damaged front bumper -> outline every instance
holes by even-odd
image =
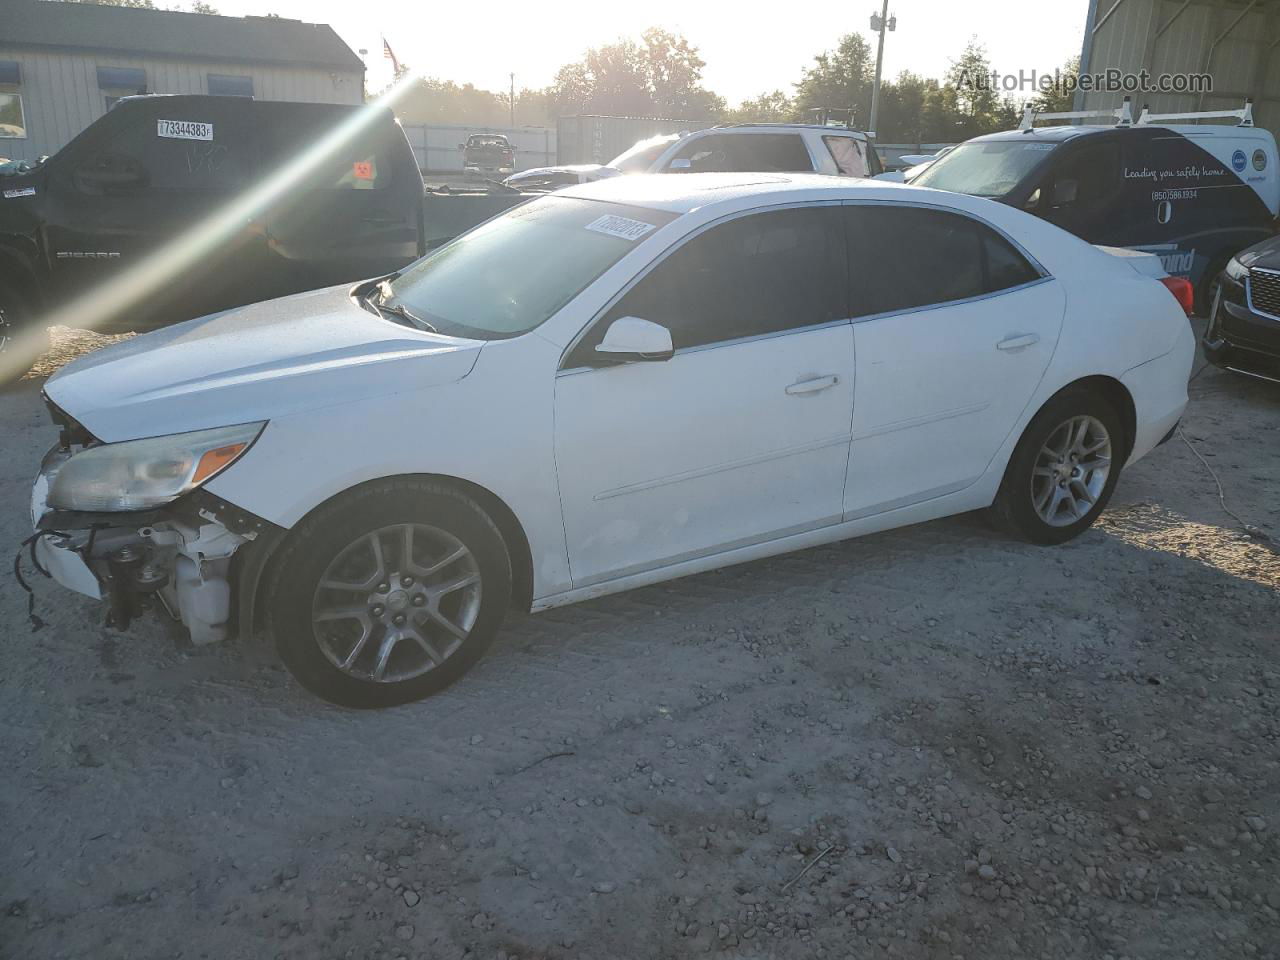
[[[147,609],[159,609],[185,625],[194,644],[216,643],[238,632],[249,633],[253,623],[253,599],[268,556],[281,535],[280,529],[200,489],[163,508],[135,513],[95,513],[49,509],[47,497],[53,475],[72,454],[65,446],[57,446],[46,455],[32,489],[31,517],[35,531],[32,556],[42,571],[65,588],[107,603],[110,625],[123,630]]]

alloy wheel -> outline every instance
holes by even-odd
[[[1110,435],[1103,423],[1093,416],[1080,415],[1069,419],[1052,431],[1038,453],[1032,472],[1031,493],[1033,506],[1041,520],[1053,527],[1064,527],[1076,523],[1087,515],[1104,491],[1112,466],[1112,443]]]
[[[384,527],[362,536],[340,551],[327,567],[316,588],[312,606],[313,635],[326,658],[343,673],[363,681],[394,683],[412,680],[443,664],[467,640],[480,612],[482,583],[479,567],[471,551],[458,538],[434,526],[420,523],[405,523]]]

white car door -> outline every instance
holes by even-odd
[[[854,422],[845,499],[845,518],[850,520],[923,501],[965,488],[981,476],[1021,415],[1042,377],[1056,346],[1066,302],[1060,285],[996,230],[967,216],[931,208],[891,204],[851,204],[846,206],[857,376]]]
[[[578,587],[840,521],[852,413],[853,355],[845,286],[846,257],[839,205],[810,205],[748,214],[708,228],[673,251],[598,318],[564,360],[555,388],[556,461],[573,584]],[[595,349],[611,322],[636,316],[668,328],[675,351],[669,359],[612,363]]]

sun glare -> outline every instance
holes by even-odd
[[[419,77],[408,73],[313,144],[299,146],[299,150],[290,160],[271,171],[213,214],[189,228],[165,246],[116,275],[40,316],[36,325],[18,333],[0,356],[0,382],[15,379],[29,367],[44,347],[44,329],[53,325],[95,330],[111,318],[126,315],[129,309],[160,291],[181,283],[185,272],[230,240],[287,195],[292,187],[313,173],[371,127],[380,108],[392,108]]]

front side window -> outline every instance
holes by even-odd
[[[21,139],[27,137],[22,99],[20,94],[0,92],[0,138]]]
[[[359,191],[378,191],[392,187],[394,146],[391,141],[401,134],[398,127],[385,128],[379,125],[334,147],[328,155],[313,159],[314,165],[296,186],[299,195],[311,190]],[[336,122],[332,115],[307,111],[273,111],[267,114],[266,128],[260,135],[262,167],[267,176],[307,155],[310,146],[322,140]]]
[[[912,181],[913,185],[990,198],[1004,197],[1048,158],[1057,147],[1054,143],[1036,140],[1028,136],[1017,140],[976,141],[962,144],[932,163]]]
[[[1110,222],[1123,191],[1123,173],[1118,142],[1097,142],[1071,147],[1054,167],[1052,179],[1041,186],[1036,211],[1047,219],[1075,232],[1087,233],[1098,230],[1099,224]],[[1173,169],[1167,166],[1156,169]]]
[[[1001,235],[969,217],[938,210],[890,205],[857,204],[844,207],[849,239],[850,296],[853,316],[868,316],[937,305],[998,292],[1039,279],[1039,271]]]
[[[613,159],[608,165],[624,173],[646,173],[676,138],[668,135],[640,141]]]
[[[838,206],[816,206],[759,213],[737,218],[703,232],[676,249],[643,278],[600,320],[576,350],[570,365],[589,363],[592,351],[612,320],[631,315],[668,327],[676,350],[817,325],[846,317],[844,245]]]
[[[443,334],[484,339],[515,337],[540,326],[654,230],[676,218],[673,213],[550,195],[527,202],[479,226],[405,269],[390,285],[389,305],[401,304]]]

